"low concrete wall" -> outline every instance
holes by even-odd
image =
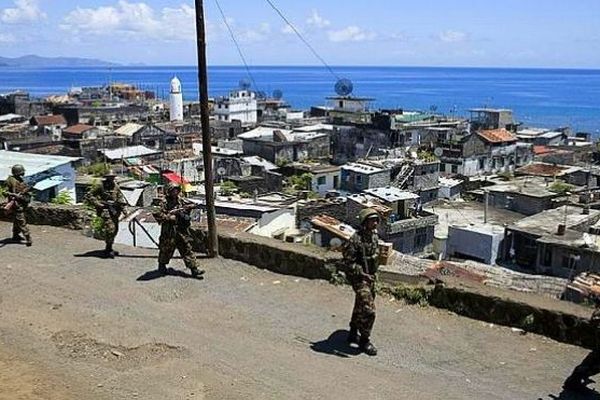
[[[239,261],[278,273],[303,277],[311,279],[321,279],[330,280],[337,270],[337,265],[341,259],[339,254],[327,252],[320,248],[313,246],[305,246],[287,243],[272,239],[243,232],[221,232],[219,234],[219,253],[222,257]],[[193,228],[196,238],[204,238],[207,233],[199,228]],[[205,248],[201,239],[195,242],[196,250],[204,252]]]
[[[33,202],[26,211],[26,218],[29,224],[34,225],[47,225],[76,230],[82,230],[89,224],[90,220],[89,214],[87,210],[80,206],[66,205],[57,205],[46,203],[41,203]],[[11,218],[4,213],[3,208],[0,208],[0,219],[6,221]]]
[[[388,271],[384,271],[380,277],[384,291],[413,303],[427,304],[452,311],[460,315],[501,325],[516,327],[528,332],[544,335],[559,341],[591,348],[594,344],[596,333],[589,323],[590,308],[541,296],[496,288],[445,277],[434,285],[427,283],[427,279]],[[219,248],[221,256],[239,261],[278,273],[314,279],[332,280],[341,266],[341,257],[339,253],[328,252],[320,248],[286,243],[242,232],[230,232],[220,231],[219,236]],[[62,206],[43,204],[33,204],[27,214],[31,224],[50,225],[75,229],[83,229],[88,221],[88,214],[84,208],[75,206]],[[204,238],[207,233],[194,226],[196,251],[204,251]]]
[[[433,285],[415,282],[408,284],[400,283],[396,280],[383,283],[383,291],[414,304],[428,305],[452,311],[459,315],[496,324],[518,328],[526,332],[540,334],[562,342],[590,348],[595,346],[596,331],[591,325],[589,320],[592,310],[576,304],[535,295],[510,291],[467,283],[450,278]]]

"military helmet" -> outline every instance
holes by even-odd
[[[181,188],[178,184],[171,182],[166,185],[166,193],[168,194],[174,190],[177,190],[181,191]]]
[[[11,170],[13,176],[24,176],[25,172],[25,170],[24,166],[20,164],[17,164],[13,166]]]
[[[375,218],[379,219],[379,215],[377,211],[375,209],[371,208],[366,208],[362,210],[361,210],[358,216],[358,218],[359,224],[363,225],[367,220],[371,218]]]
[[[107,173],[104,174],[104,179],[112,179],[116,178],[117,175],[116,174],[114,171],[115,170],[110,169]]]

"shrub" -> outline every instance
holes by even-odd
[[[69,205],[73,203],[73,199],[72,199],[70,194],[66,191],[60,191],[57,196],[52,199],[51,202],[52,204],[65,205]]]
[[[574,186],[570,184],[560,181],[556,181],[558,182],[553,183],[549,188],[550,191],[555,193],[564,194],[573,190]]]

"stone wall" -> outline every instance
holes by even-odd
[[[77,230],[83,230],[89,223],[90,219],[89,212],[80,206],[64,205],[57,205],[45,203],[39,203],[33,202],[26,212],[26,217],[29,224],[34,225],[47,225]],[[5,214],[4,210],[0,207],[0,219],[6,221],[11,218]]]
[[[242,232],[228,232],[220,231],[219,236],[219,253],[222,257],[239,261],[264,269],[287,275],[299,276],[310,279],[319,279],[330,280],[337,270],[341,258],[339,254],[330,252],[315,246],[306,246],[287,243],[273,239]],[[196,237],[205,237],[206,232],[197,227],[192,228]],[[205,251],[202,243],[198,242],[195,249],[201,252]]]

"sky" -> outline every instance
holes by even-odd
[[[600,68],[600,0],[500,0],[496,1],[470,0],[272,0],[330,65],[520,67],[571,68]],[[196,63],[195,40],[194,1],[188,0],[0,0],[0,56],[15,57],[29,54],[93,58],[126,64],[169,65],[192,65]],[[264,0],[218,0],[250,65],[318,65],[319,61]],[[241,60],[216,6],[216,0],[204,0],[208,37],[208,57],[210,65],[240,65]]]

